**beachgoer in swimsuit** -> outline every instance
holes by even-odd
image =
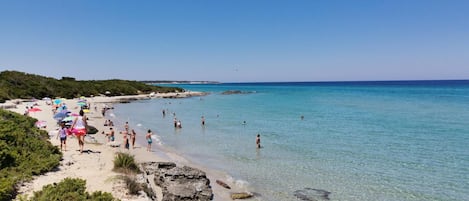
[[[67,128],[65,127],[65,123],[61,123],[61,129],[60,127],[59,132],[56,138],[57,139],[60,135],[60,140],[61,144],[60,145],[61,151],[66,151],[66,146],[67,132]]]
[[[131,138],[132,148],[134,149],[135,148],[136,134],[135,130],[133,129],[132,128],[131,134]]]
[[[182,128],[182,124],[180,120],[179,121],[178,120],[176,124],[177,128]]]
[[[115,139],[114,133],[115,135],[115,133],[112,127],[111,126],[110,131],[107,135],[108,135],[108,142],[113,142]]]
[[[126,133],[123,137],[124,145],[125,149],[129,149],[129,140],[127,135]]]
[[[260,140],[260,134],[257,134],[256,141],[256,146],[257,148],[261,148],[261,144],[259,143],[261,143]]]
[[[152,138],[151,137],[152,134],[151,130],[148,130],[147,135],[146,133],[147,147],[147,151],[151,151]]]
[[[80,150],[80,154],[81,153],[83,152],[84,142],[84,138],[87,132],[86,127],[87,124],[85,116],[79,116],[77,117],[76,117],[71,127],[72,129],[72,133],[74,133],[77,137]]]
[[[126,122],[124,127],[126,131],[127,130],[128,131],[129,130],[129,126],[128,122]]]

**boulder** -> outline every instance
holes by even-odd
[[[324,190],[318,189],[309,188],[305,188],[301,190],[294,191],[294,196],[295,196],[299,199],[305,201],[319,201],[330,200],[329,197],[330,192]]]
[[[154,174],[154,182],[156,185],[161,187],[163,196],[162,201],[171,201],[190,200],[207,201],[213,199],[213,193],[211,188],[209,179],[206,176],[205,172],[188,166],[178,167],[175,163],[167,162],[152,162],[143,164],[143,169],[146,174]]]
[[[228,90],[223,92],[220,94],[225,95],[241,94],[249,94],[254,92],[243,91],[237,90]]]
[[[231,193],[231,197],[233,200],[238,199],[245,199],[253,197],[253,195],[249,193],[243,192],[239,193]]]

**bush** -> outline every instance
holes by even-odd
[[[48,135],[46,131],[40,130],[34,126],[35,119],[4,110],[0,108],[0,201],[9,200],[13,199],[16,194],[16,185],[31,179],[33,175],[39,175],[51,170],[59,165],[59,161],[62,155],[58,148],[52,145],[48,140]]]
[[[149,85],[142,82],[122,80],[107,80],[77,81],[73,78],[65,77],[59,80],[53,78],[40,76],[16,71],[4,71],[0,73],[0,102],[11,99],[22,98],[62,97],[67,98],[73,98],[83,96],[87,96],[103,94],[109,90],[112,96],[119,95],[134,95],[142,93],[161,92],[168,92],[185,91],[181,88],[173,87],[164,87]]]
[[[50,184],[43,187],[41,191],[34,192],[33,197],[29,200],[34,201],[66,201],[64,200],[71,201],[114,201],[119,199],[114,198],[110,193],[98,191],[90,194],[86,191],[86,181],[81,179],[75,178],[66,178],[58,183]]]
[[[114,171],[126,173],[138,173],[139,171],[138,167],[135,161],[134,156],[131,155],[126,153],[118,152],[115,157],[114,162]]]
[[[137,182],[135,178],[127,175],[123,178],[127,188],[128,189],[130,194],[133,195],[138,195],[138,192],[142,190],[142,189],[141,185]]]

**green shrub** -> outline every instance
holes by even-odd
[[[142,188],[140,184],[136,181],[135,177],[129,176],[127,175],[123,178],[127,188],[128,189],[130,194],[133,195],[138,195],[138,192],[142,190]]]
[[[66,178],[58,183],[50,184],[43,187],[41,191],[34,192],[33,197],[29,200],[34,201],[66,201],[64,200],[71,201],[113,201],[117,200],[109,193],[99,191],[89,194],[86,190],[86,181],[81,179],[75,178]]]
[[[168,92],[185,91],[181,88],[173,87],[164,87],[149,85],[142,82],[122,80],[101,80],[77,81],[73,78],[65,77],[60,80],[52,78],[15,71],[4,71],[0,73],[0,102],[11,99],[22,98],[62,97],[67,98],[73,98],[83,96],[87,96],[103,94],[108,90],[113,96],[118,95],[134,95],[142,93],[161,92]]]
[[[134,158],[135,157],[131,155],[126,153],[118,152],[115,157],[114,162],[114,171],[126,173],[135,173],[139,172],[139,170]]]
[[[9,200],[13,199],[16,194],[16,188],[17,184],[30,180],[32,176],[42,174],[58,166],[62,155],[58,148],[52,145],[48,140],[48,135],[46,131],[40,130],[34,126],[35,119],[4,110],[0,108],[0,201]]]

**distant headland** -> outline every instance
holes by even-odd
[[[152,80],[154,81],[148,80],[142,80],[144,81],[139,81],[148,84],[219,84],[222,82],[214,81],[179,81],[161,80]]]

